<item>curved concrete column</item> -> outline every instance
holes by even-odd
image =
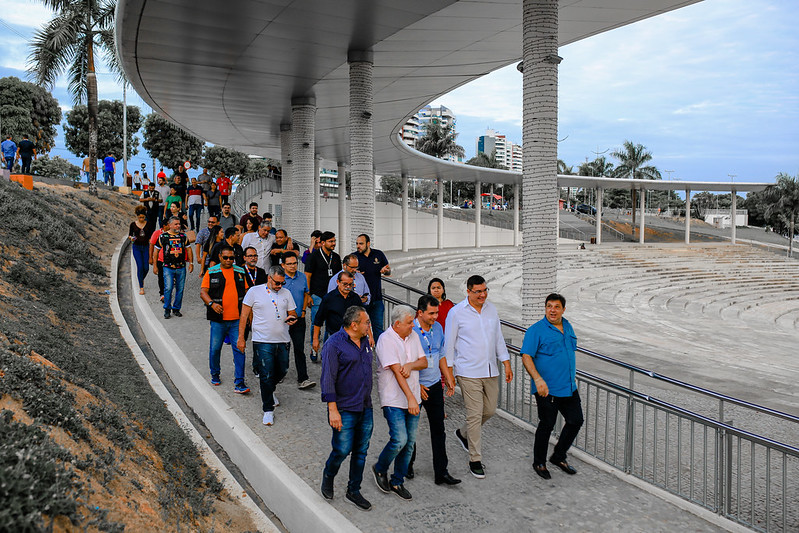
[[[372,121],[373,105],[373,55],[371,51],[350,51],[348,54],[350,85],[349,103],[350,107],[349,120],[351,184],[352,211],[351,216],[353,241],[350,246],[355,249],[354,238],[363,233],[375,238],[375,195],[373,161],[373,125]]]
[[[604,191],[600,186],[596,190],[597,199],[596,197],[596,243],[597,245],[601,244],[602,228],[602,205],[603,201]]]
[[[558,65],[561,59],[558,55],[558,0],[523,0],[523,167],[522,190],[523,197],[522,228],[524,237],[522,247],[522,319],[524,324],[531,324],[543,315],[545,297],[557,288],[557,216],[558,200],[557,177],[557,99]]]
[[[437,197],[438,201],[437,214],[437,245],[438,249],[444,249],[444,221],[443,198],[443,194],[444,188],[442,179],[437,179]]]
[[[639,205],[640,215],[639,227],[640,225],[639,234],[639,243],[644,245],[645,239],[645,222],[646,214],[645,216],[646,202],[646,190],[642,188],[640,191]]]
[[[409,199],[409,182],[407,174],[403,174],[401,177],[402,183],[402,205],[401,209],[402,219],[402,251],[407,252],[409,248],[408,225],[408,221],[409,209],[408,205]]]
[[[297,235],[292,221],[290,217],[295,205],[295,201],[293,195],[293,182],[291,152],[291,124],[280,124],[280,131],[281,157],[281,184],[282,214],[280,223],[292,238],[298,238],[303,241],[309,237],[308,235]]]
[[[314,185],[315,123],[314,123],[316,107],[314,97],[292,98],[292,140],[291,144],[292,166],[292,194],[293,204],[289,216],[294,233],[302,239],[308,239],[314,228],[315,215],[314,210]]]
[[[513,246],[519,246],[520,242],[520,228],[519,205],[520,186],[516,182],[513,187],[514,193],[513,210],[514,208],[513,219],[513,229],[514,233],[513,240]]]
[[[686,188],[686,196],[685,207],[686,211],[685,218],[685,244],[689,244],[690,242],[691,213],[691,190]]]
[[[321,158],[315,156],[314,159],[314,229],[320,229],[321,223],[321,201],[320,197],[321,193],[320,175],[321,169]]]
[[[481,182],[477,181],[475,184],[475,197],[474,201],[475,215],[475,247],[478,248],[481,246],[481,212],[482,208],[481,191]]]
[[[343,246],[350,241],[348,235],[349,227],[349,222],[347,214],[346,187],[346,172],[345,163],[340,161],[337,165],[337,172],[339,184],[338,193],[338,238]]]

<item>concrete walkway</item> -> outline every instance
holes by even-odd
[[[212,387],[208,381],[208,325],[199,295],[199,279],[196,272],[188,276],[182,312],[184,317],[164,320],[155,277],[151,273],[146,280],[146,296],[135,295],[139,303],[148,306],[157,322],[162,325],[193,366],[205,379],[193,393],[217,400],[233,415],[237,415],[294,474],[293,483],[308,485],[301,492],[317,499],[316,504],[333,506],[341,516],[362,531],[415,531],[435,529],[441,531],[535,531],[558,529],[574,531],[720,531],[720,527],[620,479],[616,475],[573,458],[571,462],[579,472],[577,476],[567,476],[554,469],[552,481],[540,480],[531,469],[532,434],[528,430],[496,415],[483,429],[484,461],[488,476],[483,480],[473,479],[468,470],[468,457],[453,438],[453,431],[464,421],[463,407],[459,395],[447,400],[448,450],[451,474],[464,480],[456,487],[439,487],[434,484],[429,439],[429,427],[424,415],[420,424],[415,478],[406,483],[414,498],[411,503],[378,491],[369,470],[388,438],[387,426],[379,409],[375,411],[375,426],[368,458],[362,494],[374,504],[371,512],[362,512],[344,500],[347,462],[336,480],[336,498],[328,505],[318,493],[323,464],[330,450],[330,430],[318,387],[303,391],[297,389],[294,364],[277,391],[281,404],[276,410],[275,426],[263,427],[258,382],[252,374],[248,348],[247,380],[253,392],[243,397],[233,393],[233,368],[230,347],[224,346],[222,357],[222,387]],[[263,475],[256,469],[240,463],[240,468],[248,478]],[[309,363],[310,378],[318,382],[321,366]],[[347,529],[348,524],[340,523],[336,529]],[[375,384],[374,403],[379,406]]]

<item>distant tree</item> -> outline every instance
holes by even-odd
[[[391,175],[385,175],[381,177],[380,182],[381,190],[386,194],[394,197],[398,197],[402,195],[402,180],[400,177]]]
[[[241,152],[218,145],[216,146],[206,147],[203,162],[204,167],[214,173],[222,171],[231,176],[241,175],[247,170],[249,163],[247,155]]]
[[[794,236],[796,235],[796,220],[799,215],[799,175],[795,176],[791,176],[785,173],[780,173],[776,178],[776,184],[768,186],[764,195],[764,199],[768,202],[768,206],[765,211],[767,217],[776,216],[787,226],[789,243],[788,246],[788,257],[792,257]]]
[[[645,164],[652,160],[652,154],[642,144],[635,144],[630,141],[625,141],[622,148],[611,152],[611,156],[617,159],[620,162],[613,172],[613,177],[620,178],[647,179],[662,179],[661,174],[656,167]],[[632,207],[632,227],[636,228],[636,203],[637,191],[633,188],[631,201]]]
[[[40,176],[76,181],[80,176],[81,168],[58,156],[51,158],[46,154],[38,157],[31,163],[31,171],[35,174]]]
[[[143,135],[144,139],[142,145],[151,157],[157,159],[164,166],[171,169],[175,169],[187,160],[197,163],[201,163],[204,144],[201,140],[173,124],[156,113],[151,113],[145,118]]]
[[[604,156],[598,156],[595,160],[581,164],[578,169],[578,174],[582,176],[603,177],[601,176],[610,177],[613,173],[614,165],[610,162],[608,162]]]
[[[483,152],[479,152],[476,156],[468,160],[466,164],[474,166],[489,168],[502,169],[506,169],[505,165],[500,164],[496,157],[496,150],[493,150],[490,156]]]
[[[2,139],[9,133],[18,142],[23,134],[29,135],[29,139],[34,142],[38,154],[44,154],[50,151],[55,144],[56,128],[61,120],[62,113],[57,100],[45,89],[35,84],[23,81],[15,77],[0,78],[0,117],[2,117]]]
[[[574,175],[574,167],[568,165],[562,160],[558,158],[558,174],[563,175]]]
[[[29,57],[30,71],[37,84],[50,88],[66,70],[68,77],[68,88],[74,103],[86,102],[88,106],[89,156],[93,161],[98,159],[97,145],[98,131],[97,119],[98,111],[98,94],[95,70],[94,51],[96,47],[102,52],[108,67],[122,79],[123,75],[116,52],[114,33],[114,19],[116,4],[115,0],[42,0],[43,4],[53,11],[53,18],[36,32],[31,43],[32,50]],[[91,166],[89,192],[96,195],[96,166]]]
[[[466,154],[462,146],[458,145],[456,141],[457,134],[452,125],[443,126],[437,122],[431,121],[424,126],[425,132],[423,136],[416,140],[416,149],[426,154],[439,158],[445,158],[449,156],[462,157]]]
[[[97,144],[98,153],[101,157],[111,152],[118,160],[122,160],[123,146],[123,103],[118,100],[99,100],[97,122],[99,130]],[[89,147],[89,120],[87,105],[79,104],[66,114],[66,123],[64,127],[66,147],[74,154],[80,157],[87,156]],[[137,154],[138,150],[139,140],[135,135],[141,127],[144,119],[138,107],[130,105],[127,108],[127,158]]]
[[[280,179],[280,169],[281,165],[279,161],[268,158],[266,159],[249,159],[247,167],[243,173],[247,176],[265,176],[268,174],[270,166],[277,168],[278,172],[274,177],[276,179]]]
[[[699,219],[704,219],[709,209],[715,209],[718,204],[717,196],[707,191],[703,191],[703,192],[693,195],[691,201],[692,211],[694,211]]]

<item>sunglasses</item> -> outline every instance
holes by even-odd
[[[223,260],[234,260],[234,256],[221,256],[220,259]]]

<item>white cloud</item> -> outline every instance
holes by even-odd
[[[11,24],[28,28],[39,28],[52,17],[53,11],[48,8],[41,3],[30,0],[0,0],[0,12],[5,23]]]

